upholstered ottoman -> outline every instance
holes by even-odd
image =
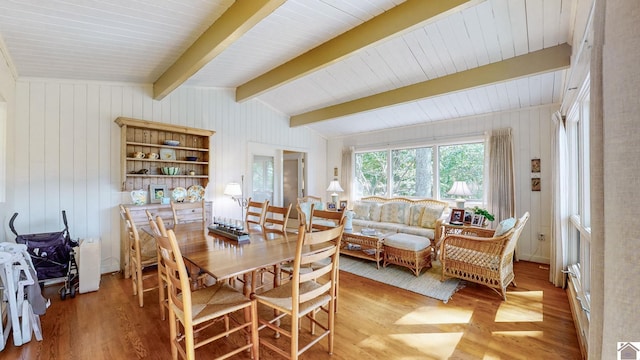
[[[431,254],[432,250],[430,238],[415,235],[400,233],[396,233],[384,238],[384,268],[389,264],[393,264],[406,267],[410,269],[418,276],[423,268],[431,268]]]

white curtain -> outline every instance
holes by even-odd
[[[343,192],[343,197],[347,199],[351,202],[352,186],[353,171],[352,160],[354,151],[354,147],[348,147],[343,149],[342,153],[341,174],[341,184],[343,184],[344,194]]]
[[[563,272],[568,265],[567,252],[569,209],[568,199],[567,195],[569,191],[568,172],[568,152],[566,131],[560,113],[557,112],[552,115],[554,130],[551,140],[551,185],[552,189],[551,224],[551,239],[550,280],[556,287],[564,287],[566,278]]]
[[[489,145],[489,178],[488,201],[488,208],[495,216],[497,222],[511,217],[515,217],[515,185],[514,162],[511,128],[492,130]]]

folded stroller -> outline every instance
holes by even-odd
[[[19,213],[14,213],[9,223],[10,229],[16,236],[16,243],[25,244],[33,262],[41,288],[44,287],[44,283],[49,281],[56,282],[64,281],[64,284],[59,291],[62,301],[69,295],[74,298],[78,288],[78,267],[75,258],[75,252],[74,248],[78,246],[78,242],[71,239],[68,227],[66,212],[62,210],[63,221],[65,226],[64,230],[56,232],[19,235],[14,227],[14,222]]]

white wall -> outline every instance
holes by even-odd
[[[3,221],[3,225],[7,223],[8,219],[6,215],[6,195],[10,185],[11,179],[7,175],[8,170],[7,165],[8,160],[12,155],[12,148],[8,145],[13,143],[13,138],[5,135],[11,131],[13,125],[11,119],[13,119],[15,111],[15,78],[10,64],[11,60],[6,56],[7,52],[2,38],[0,35],[0,113],[0,121],[5,121],[0,126],[4,126],[4,133],[0,139],[0,144],[4,146],[4,150],[0,152],[0,173],[5,177],[0,180],[0,193],[5,194],[0,199],[0,217]],[[5,226],[0,231],[0,242],[5,240]]]
[[[389,130],[329,140],[329,149],[341,149],[348,146],[363,147],[379,144],[387,144],[417,142],[441,138],[452,138],[473,134],[481,134],[489,130],[509,127],[513,129],[516,175],[516,212],[520,215],[527,211],[531,213],[530,219],[519,240],[517,254],[520,259],[549,264],[549,237],[551,220],[549,215],[551,203],[550,182],[550,159],[551,115],[559,109],[559,104],[516,111],[491,114],[484,116],[466,118]],[[541,158],[541,192],[531,192],[531,180],[530,163],[533,158]],[[338,166],[340,169],[341,156],[339,151],[329,151],[328,167]],[[544,243],[537,240],[537,233],[544,233],[547,239]]]
[[[289,129],[287,117],[256,101],[239,104],[234,101],[234,92],[228,89],[180,88],[161,101],[151,100],[151,86],[47,79],[18,79],[16,86],[16,116],[9,136],[15,139],[15,155],[7,162],[16,184],[8,190],[6,215],[18,211],[17,227],[20,233],[34,233],[62,229],[60,210],[67,210],[71,235],[75,238],[99,237],[102,241],[102,273],[119,269],[120,239],[120,220],[116,207],[118,203],[130,201],[128,194],[120,192],[120,129],[113,121],[119,116],[123,116],[214,130],[213,143],[213,172],[211,182],[215,190],[214,211],[221,216],[240,216],[240,209],[233,201],[222,194],[226,182],[239,181],[241,175],[246,173],[248,142],[266,144],[277,148],[308,152],[309,166],[309,187],[316,192],[323,190],[325,180],[326,140],[304,127]]]

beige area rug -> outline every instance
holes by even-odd
[[[409,269],[390,264],[384,269],[381,264],[380,269],[376,268],[375,262],[351,257],[344,255],[340,257],[340,262],[339,266],[340,270],[400,288],[443,301],[445,303],[452,297],[454,293],[462,287],[462,282],[457,279],[449,279],[443,282],[440,282],[441,266],[437,260],[432,263],[432,268],[422,271],[420,276],[416,277]]]

